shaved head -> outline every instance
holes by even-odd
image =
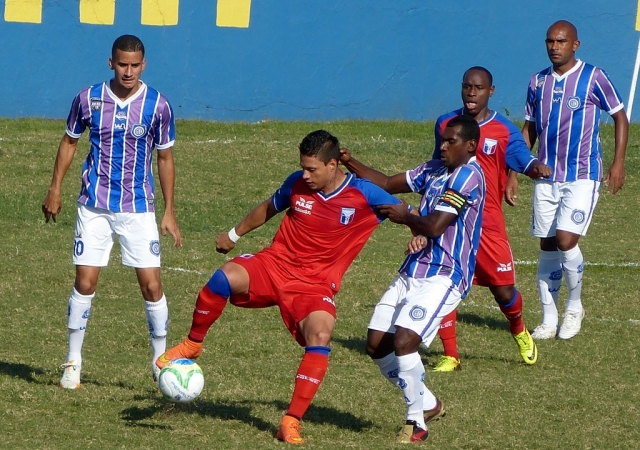
[[[552,29],[559,31],[561,29],[565,31],[565,36],[569,39],[574,41],[578,40],[578,35],[577,28],[571,23],[565,20],[559,20],[550,26],[547,32],[548,33],[552,31]]]
[[[575,52],[580,47],[580,42],[578,39],[576,27],[568,21],[560,20],[551,25],[548,29],[546,35],[546,43],[547,53],[550,60],[556,73],[561,75],[572,68],[576,62]]]

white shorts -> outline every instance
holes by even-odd
[[[533,204],[533,214],[531,230],[531,234],[536,237],[543,238],[551,237],[556,235],[556,230],[566,231],[582,236],[586,235],[589,226],[599,197],[601,182],[590,180],[579,180],[572,182],[554,182],[543,180],[536,180],[534,185]]]
[[[423,344],[428,347],[438,332],[442,319],[456,308],[461,300],[461,294],[453,285],[451,279],[441,276],[417,279],[400,273],[391,284],[376,306],[368,327],[370,329],[394,334],[397,326],[409,329],[421,336]]]
[[[116,236],[118,236],[121,248],[122,261],[124,265],[136,268],[147,268],[160,267],[160,254],[159,235],[154,213],[118,213],[78,204],[78,208],[73,250],[73,264],[97,267],[104,267],[108,265],[110,254]]]

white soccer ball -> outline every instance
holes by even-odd
[[[159,387],[164,397],[173,402],[182,403],[190,402],[200,395],[204,386],[204,378],[203,373],[199,365],[191,359],[182,358],[173,360],[162,369],[158,377],[158,381]]]

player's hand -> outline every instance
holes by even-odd
[[[528,176],[533,179],[546,178],[550,177],[552,173],[552,169],[548,166],[539,161],[535,161],[530,169],[527,173],[527,177]]]
[[[615,163],[611,165],[611,166],[603,182],[607,187],[607,191],[615,195],[623,186],[625,181],[625,171],[624,164],[619,164]]]
[[[350,161],[352,156],[350,150],[347,148],[341,148],[340,151],[340,163],[344,165],[345,165]]]
[[[516,206],[516,200],[518,196],[518,191],[519,183],[517,177],[517,172],[513,171],[510,171],[507,181],[504,196],[505,201],[508,205],[513,207]]]
[[[407,250],[405,251],[405,255],[413,254],[417,253],[427,246],[428,239],[422,235],[415,236],[409,241]]]
[[[223,254],[227,254],[230,251],[235,247],[235,243],[229,238],[228,232],[223,232],[218,235],[216,242],[216,251]]]
[[[401,204],[392,204],[380,205],[376,207],[377,212],[388,217],[389,220],[395,223],[403,224],[407,223],[407,217],[412,213],[409,209],[409,205],[405,201],[401,199]]]
[[[173,237],[174,241],[173,247],[182,247],[182,238],[180,230],[174,215],[165,213],[161,221],[161,235],[166,236],[167,232]]]
[[[44,214],[46,224],[51,218],[55,223],[57,220],[57,215],[60,213],[62,205],[61,202],[61,197],[59,193],[53,193],[50,191],[47,196],[43,202],[42,206],[42,210]]]

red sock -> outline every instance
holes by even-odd
[[[438,332],[444,348],[444,355],[459,359],[459,356],[457,346],[456,323],[457,319],[457,313],[455,309],[453,311],[443,318]]]
[[[292,416],[300,420],[308,408],[318,389],[324,377],[328,367],[328,354],[312,352],[307,351],[303,357],[296,376],[295,386],[291,401],[286,415]]]
[[[520,333],[525,330],[525,325],[522,319],[522,314],[523,306],[522,297],[519,291],[515,290],[515,294],[514,298],[509,305],[503,305],[499,304],[500,309],[503,313],[509,322],[510,332],[515,335]]]
[[[211,326],[221,315],[227,303],[227,299],[219,295],[212,292],[206,284],[199,293],[195,306],[192,319],[192,323],[189,335],[190,339],[196,342],[202,342]]]

